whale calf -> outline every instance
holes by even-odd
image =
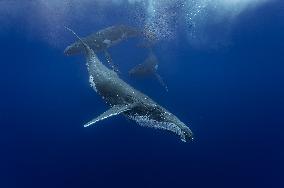
[[[148,96],[137,90],[122,80],[115,71],[106,67],[98,58],[94,51],[91,47],[72,30],[67,28],[70,31],[78,38],[85,52],[86,64],[89,75],[89,81],[91,86],[103,99],[110,107],[110,109],[95,118],[84,125],[84,127],[88,127],[104,119],[121,114],[125,115],[128,118],[135,121],[142,126],[166,130],[172,132],[180,137],[181,140],[185,142],[193,139],[193,133],[189,128],[174,115],[148,97]]]
[[[155,76],[155,77],[158,81],[165,89],[167,91],[168,91],[168,87],[167,86],[160,75],[157,72],[159,62],[157,57],[156,56],[151,49],[150,51],[147,58],[146,59],[142,64],[139,64],[133,68],[128,72],[130,76],[141,77],[151,76]]]
[[[116,26],[111,26],[104,29],[102,29],[82,39],[87,45],[97,53],[100,52],[104,52],[107,61],[112,68],[115,69],[115,67],[113,63],[112,64],[112,59],[110,53],[108,52],[108,48],[112,47],[128,39],[129,38],[135,37],[142,36],[142,32],[141,32],[137,29],[136,28],[124,25],[114,25]],[[65,51],[64,49],[64,54],[69,56],[70,55],[75,55],[84,52],[84,48],[81,42],[77,41],[66,47]]]

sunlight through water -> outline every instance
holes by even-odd
[[[42,39],[53,45],[60,43],[64,29],[63,25],[74,25],[78,23],[82,26],[89,25],[94,27],[99,24],[108,26],[105,19],[113,13],[108,11],[114,9],[118,11],[122,18],[127,18],[132,23],[138,23],[140,28],[142,28],[148,33],[152,33],[157,40],[170,40],[175,39],[177,29],[181,24],[187,35],[188,41],[192,44],[205,44],[210,41],[210,37],[206,32],[208,26],[221,23],[225,19],[226,23],[224,32],[229,31],[231,26],[235,20],[243,11],[250,10],[268,1],[266,0],[61,0],[50,0],[48,1],[42,0],[26,2],[24,5],[8,0],[2,0],[0,3],[0,21],[2,29],[12,27],[15,20],[20,20],[25,23],[27,32],[31,35],[38,35]],[[138,13],[133,11],[136,7],[138,11],[144,11]],[[89,7],[97,7],[94,9],[89,10]]]

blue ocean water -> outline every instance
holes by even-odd
[[[198,40],[189,39],[185,25],[180,24],[173,38],[169,40],[161,40],[154,49],[160,61],[159,72],[168,84],[169,92],[165,92],[154,79],[136,80],[127,76],[127,70],[142,61],[147,54],[147,50],[135,47],[138,41],[134,39],[112,48],[110,52],[121,70],[123,79],[155,100],[176,115],[191,128],[195,136],[194,142],[184,143],[176,136],[167,132],[141,127],[121,116],[107,119],[92,127],[84,128],[83,124],[105,111],[107,107],[98,95],[90,88],[84,58],[80,56],[66,57],[63,53],[64,48],[75,39],[63,27],[66,23],[81,35],[116,23],[137,24],[126,16],[132,6],[127,3],[115,4],[109,3],[101,9],[90,4],[88,8],[104,15],[103,21],[96,24],[95,19],[88,16],[88,11],[78,13],[72,5],[69,11],[79,17],[66,17],[60,26],[60,19],[40,20],[62,30],[48,38],[43,31],[50,29],[38,21],[37,13],[24,9],[32,4],[21,2],[21,8],[14,9],[10,7],[18,7],[17,3],[11,4],[3,0],[1,5],[9,4],[8,10],[0,9],[0,24],[1,58],[0,81],[1,85],[0,116],[0,187],[6,188],[17,187],[179,187],[283,187],[284,169],[283,129],[284,121],[284,64],[284,4],[280,1],[267,2],[252,9],[248,8],[242,11],[234,20],[226,19],[215,22],[201,31],[210,39],[202,45],[198,44]],[[234,22],[232,26],[227,22]]]

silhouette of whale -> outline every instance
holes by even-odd
[[[159,62],[156,56],[151,49],[150,52],[148,56],[143,63],[139,64],[133,68],[128,72],[130,76],[138,77],[155,76],[155,77],[158,81],[165,89],[167,91],[168,91],[168,87],[167,86],[160,75],[157,72]]]

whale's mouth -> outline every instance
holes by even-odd
[[[176,124],[171,122],[163,121],[159,121],[152,119],[151,119],[147,116],[140,116],[136,115],[138,116],[129,116],[129,118],[137,122],[140,126],[147,127],[151,128],[158,129],[166,130],[172,132],[180,137],[183,142],[192,141],[193,139],[193,135],[191,131],[189,129],[184,131]]]
[[[182,131],[182,134],[180,136],[182,141],[185,142],[190,142],[194,140],[194,136],[191,130],[188,129],[187,131]]]

